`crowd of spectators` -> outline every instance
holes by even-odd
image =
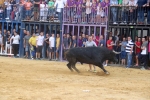
[[[110,13],[111,15],[110,14],[113,24],[119,24],[117,23],[124,24],[150,24],[150,0],[110,0],[110,7],[111,5],[110,10],[111,11]]]

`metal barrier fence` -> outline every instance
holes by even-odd
[[[103,7],[97,8],[99,7],[95,8],[91,8],[93,7],[88,8],[82,7],[76,6],[78,7],[66,7],[64,8],[63,17],[63,22],[66,23],[71,23],[86,24],[106,24],[108,19],[107,20],[108,16],[108,7],[102,8]]]
[[[132,25],[141,24],[150,24],[150,7],[148,6],[142,7],[144,6],[110,6],[109,9],[109,24],[128,24]]]

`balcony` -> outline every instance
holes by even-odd
[[[132,25],[150,25],[150,7],[148,6],[142,7],[144,6],[110,6],[109,9],[109,19],[108,21],[109,25],[127,25],[125,26]]]

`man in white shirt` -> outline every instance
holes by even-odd
[[[139,62],[141,62],[141,60],[144,64],[144,66],[140,69],[143,70],[147,69],[148,55],[148,47],[147,49],[148,45],[148,40],[147,42],[143,36],[142,41],[143,43],[141,47],[142,51],[140,55],[139,56]]]
[[[38,36],[36,40],[37,44],[36,42],[37,54],[37,59],[41,60],[40,59],[40,54],[41,56],[43,46],[44,40],[43,32],[41,32],[39,36]]]
[[[55,1],[54,8],[55,6],[57,13],[58,11],[58,15],[59,21],[62,20],[62,16],[61,18],[63,10],[63,9],[66,3],[66,1],[64,0],[56,0],[56,3]]]
[[[52,33],[52,35],[49,39],[49,62],[53,57],[54,59],[54,52],[55,42],[54,33]]]

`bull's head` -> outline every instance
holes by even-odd
[[[110,55],[110,56],[109,60],[115,63],[119,62],[118,61],[116,57],[116,53],[117,55],[118,53],[114,51],[112,52],[111,50]]]

